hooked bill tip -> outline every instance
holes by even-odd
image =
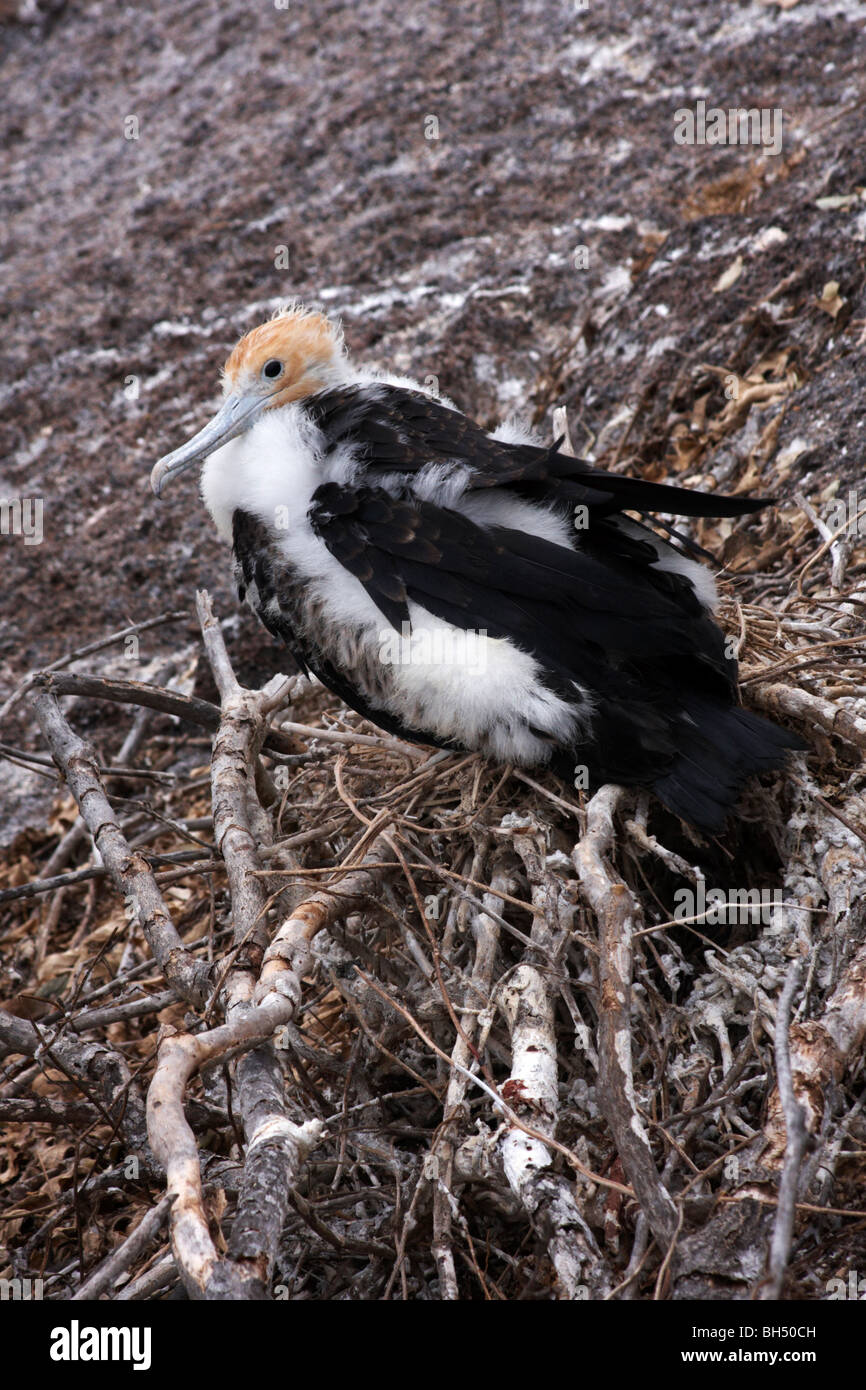
[[[162,489],[167,477],[171,470],[170,462],[168,458],[163,458],[158,461],[151,470],[150,479],[150,486],[153,493],[157,498],[161,498]]]

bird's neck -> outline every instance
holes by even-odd
[[[288,534],[303,522],[314,490],[322,480],[316,464],[321,454],[321,438],[318,430],[300,403],[268,411],[247,431],[210,455],[203,466],[201,477],[201,494],[222,539],[232,543],[232,516],[237,509],[248,512],[276,531]]]

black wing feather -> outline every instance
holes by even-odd
[[[605,472],[560,451],[561,439],[549,448],[494,440],[469,418],[420,392],[380,383],[344,386],[320,392],[307,402],[307,411],[322,430],[330,449],[348,442],[356,447],[361,462],[373,473],[414,473],[430,463],[459,462],[471,469],[471,488],[508,487],[531,500],[560,500],[572,506],[582,505],[601,516],[621,510],[658,511],[693,517],[730,517],[751,513],[768,504],[769,499],[730,497]]]
[[[467,517],[416,498],[395,497],[381,489],[328,483],[316,490],[310,512],[311,525],[337,560],[360,581],[375,604],[395,628],[410,620],[408,599],[461,629],[486,630],[491,637],[508,638],[563,677],[609,685],[604,673],[613,660],[640,661],[700,657],[729,688],[732,665],[725,656],[723,634],[707,616],[686,580],[652,569],[658,554],[652,547],[601,521],[594,530],[592,551],[571,550],[531,534],[497,526],[481,527]]]

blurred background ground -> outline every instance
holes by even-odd
[[[774,443],[800,450],[789,476],[862,479],[864,314],[866,91],[862,4],[654,3],[443,3],[399,7],[328,0],[311,6],[161,0],[158,6],[25,2],[20,21],[7,9],[2,31],[2,256],[4,264],[0,474],[2,495],[44,498],[44,544],[5,536],[0,684],[91,637],[158,613],[206,581],[224,610],[231,604],[225,564],[190,482],[157,503],[146,481],[153,461],[206,419],[227,349],[281,297],[301,296],[342,316],[350,349],[364,359],[435,378],[461,408],[485,423],[517,409],[548,429],[553,405],[570,405],[580,446],[615,419],[627,392],[640,396],[644,413],[624,455],[637,467],[671,471],[676,428],[703,387],[686,370],[692,353],[793,271],[802,273],[785,323],[755,328],[739,368],[748,369],[766,347],[791,349],[803,379]],[[674,142],[674,112],[701,97],[716,105],[784,107],[784,150],[775,158],[751,147],[681,147]],[[847,307],[835,320],[817,304],[826,282],[837,282]],[[594,451],[598,463],[610,463],[628,419],[624,415]],[[729,289],[713,294],[713,285],[739,255],[743,271]],[[728,446],[744,457],[753,442],[747,431]],[[276,247],[288,247],[288,269],[275,269]],[[575,269],[575,248],[588,247],[587,269]],[[128,117],[137,118],[138,139],[124,139]],[[769,226],[786,234],[758,249]],[[124,394],[129,377],[138,378],[138,399]]]

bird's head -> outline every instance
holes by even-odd
[[[223,405],[211,421],[189,441],[158,461],[151,473],[151,487],[158,497],[166,480],[188,468],[251,427],[265,412],[296,402],[330,385],[340,376],[344,352],[340,329],[322,314],[293,304],[245,335],[230,353],[223,371]]]

